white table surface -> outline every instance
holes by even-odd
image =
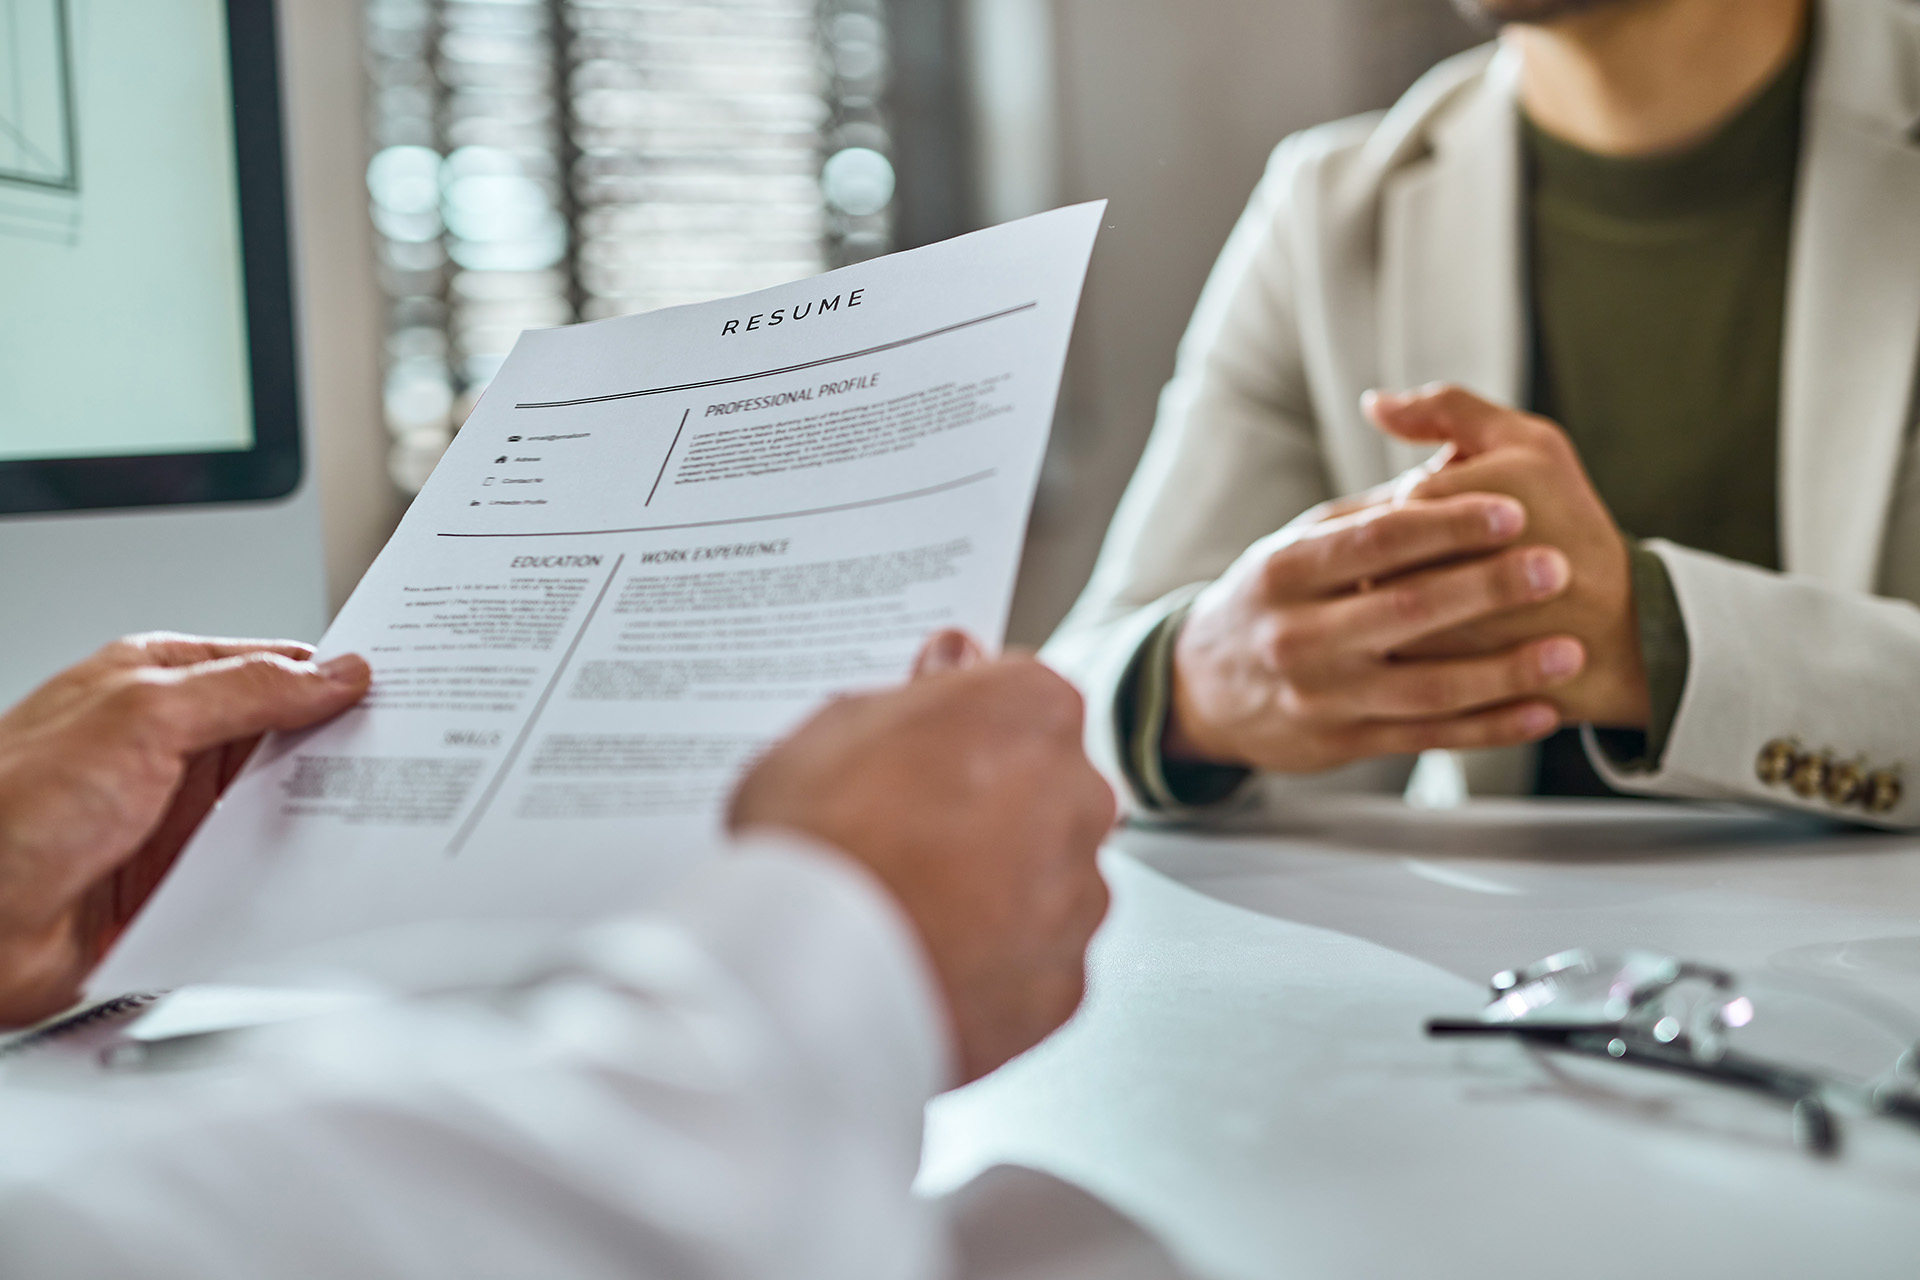
[[[1620,802],[1478,802],[1456,812],[1416,813],[1391,800],[1329,802],[1277,833],[1123,832],[1107,855],[1115,909],[1095,948],[1089,1002],[1074,1023],[1030,1056],[931,1107],[923,1187],[943,1191],[996,1163],[1028,1165],[1080,1185],[1145,1224],[1199,1277],[1920,1277],[1920,1131],[1888,1120],[1846,1120],[1839,1157],[1821,1161],[1794,1146],[1785,1105],[1658,1073],[1494,1042],[1427,1039],[1427,1016],[1476,1010],[1490,973],[1572,946],[1657,949],[1751,973],[1838,976],[1920,1010],[1920,840],[1831,829],[1739,811]]]

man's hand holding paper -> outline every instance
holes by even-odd
[[[1070,1016],[1084,994],[1086,947],[1105,913],[1108,897],[1094,857],[1115,819],[1115,798],[1083,754],[1081,742],[1083,703],[1066,681],[1026,656],[989,662],[951,631],[930,641],[913,682],[899,691],[837,700],[750,773],[730,806],[734,828],[796,831],[845,852],[873,872],[909,915],[946,991],[961,1080],[975,1080],[1035,1044]]]
[[[54,679],[0,718],[0,948],[0,1027],[22,1025],[56,1013],[74,1003],[88,972],[145,902],[266,730],[298,730],[332,717],[360,699],[369,684],[366,663],[349,655],[315,666],[305,645],[152,634],[118,641]]]

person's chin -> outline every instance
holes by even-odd
[[[1512,23],[1542,24],[1579,13],[1630,2],[1630,0],[1452,0],[1457,9],[1471,21],[1489,26],[1496,26]]]

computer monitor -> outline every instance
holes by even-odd
[[[0,707],[117,635],[154,629],[315,640],[326,610],[318,490],[303,460],[278,69],[281,55],[274,0],[0,0]],[[332,5],[300,5],[281,16],[301,26],[308,83],[323,87],[347,76],[358,45],[336,38],[341,21]],[[358,102],[312,96],[303,119],[311,137],[359,133]],[[311,168],[330,148],[309,149],[309,200],[334,201],[358,180],[353,167]],[[350,269],[336,255],[319,269]]]
[[[0,0],[0,515],[257,501],[287,496],[301,479],[301,448],[273,0]]]

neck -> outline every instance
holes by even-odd
[[[1642,156],[1677,150],[1704,139],[1734,115],[1790,62],[1808,29],[1810,0],[1618,0],[1544,24],[1511,24],[1501,35],[1522,57],[1521,102],[1530,117],[1543,130],[1585,150],[1611,156]]]

